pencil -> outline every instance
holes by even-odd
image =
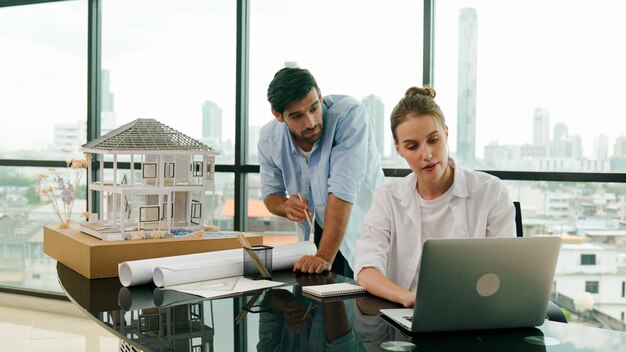
[[[311,220],[308,214],[308,211],[306,210],[304,210],[304,213],[307,221],[310,228],[310,232],[314,232],[315,230],[315,229]],[[300,193],[298,191],[298,196],[301,201],[303,201],[303,200]]]
[[[303,321],[307,321],[306,320],[308,317],[313,305],[313,303],[311,302],[308,307],[303,317]]]
[[[268,270],[264,265],[258,256],[257,253],[253,250],[251,245],[247,239],[239,232],[235,232],[237,238],[244,249],[247,250],[255,265],[261,274],[263,278],[270,278],[271,276]]]
[[[263,292],[263,290],[257,290],[253,296],[248,302],[246,306],[243,308],[235,319],[236,324],[238,325],[245,317],[249,311],[254,305]]]
[[[305,322],[309,315],[313,306],[313,302],[310,302],[308,307],[307,310],[306,310],[302,320],[303,324]],[[301,325],[297,330],[296,328],[296,333],[299,333],[302,327]]]

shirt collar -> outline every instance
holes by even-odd
[[[393,189],[392,193],[396,198],[400,200],[403,205],[409,204],[415,197],[417,181],[417,175],[412,172],[402,179],[399,186]],[[468,197],[469,193],[467,189],[467,185],[465,175],[462,169],[455,166],[454,160],[450,158],[448,163],[453,167],[454,179],[452,186],[452,196],[454,197],[463,198]]]

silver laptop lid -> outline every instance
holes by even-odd
[[[431,239],[426,241],[423,249],[412,327],[413,332],[426,332],[541,326],[545,318],[561,243],[560,237],[527,237],[525,238],[475,238],[453,239]]]

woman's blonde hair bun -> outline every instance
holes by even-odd
[[[412,87],[408,88],[405,94],[405,96],[410,96],[421,95],[428,96],[432,98],[435,98],[436,94],[435,90],[431,87],[426,86],[424,87]]]

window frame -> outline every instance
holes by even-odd
[[[246,187],[248,175],[260,173],[260,166],[247,163],[248,105],[250,14],[250,0],[237,0],[236,68],[235,151],[235,160],[233,165],[215,164],[215,172],[233,174],[235,182],[234,189],[234,200],[235,206],[233,231],[246,231],[248,226],[247,207],[248,196]],[[87,98],[87,140],[91,141],[100,136],[101,128],[100,84],[101,80],[101,32],[102,0],[83,0],[88,2],[88,15]],[[524,171],[480,170],[505,180],[530,181],[585,182],[592,183],[626,183],[626,173],[543,172]],[[424,17],[415,19],[423,23],[423,56],[422,85],[433,84],[434,60],[434,50],[435,0],[423,0]],[[0,159],[0,166],[27,167],[62,168],[66,166],[65,161],[46,160]],[[0,291],[12,293],[18,292],[36,296],[68,300],[64,295],[0,285]],[[68,0],[10,0],[1,2],[0,8],[14,6],[59,2]],[[383,168],[386,177],[402,177],[410,173],[410,169],[392,168]],[[92,176],[98,177],[101,165],[95,157],[92,161]],[[95,212],[99,211],[99,201],[88,192],[88,198]],[[121,163],[116,166],[121,169],[130,169],[130,163]],[[112,162],[103,162],[105,168],[112,168]]]
[[[595,280],[591,280],[589,281],[585,281],[585,292],[587,292],[591,294],[599,294],[599,281]]]
[[[580,265],[585,266],[593,266],[597,265],[597,255],[595,254],[586,254],[586,253],[580,255]]]

